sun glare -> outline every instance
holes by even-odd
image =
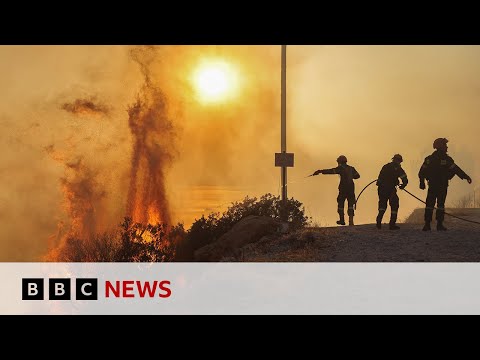
[[[194,74],[194,84],[199,100],[203,103],[215,103],[225,101],[233,97],[237,89],[237,74],[234,68],[229,64],[224,61],[208,61],[199,65]]]

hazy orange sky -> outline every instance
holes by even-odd
[[[404,155],[403,165],[410,179],[409,190],[423,198],[426,194],[418,189],[417,171],[424,157],[432,152],[432,142],[437,136],[450,139],[450,154],[473,179],[473,186],[456,178],[451,183],[447,204],[451,204],[476,187],[479,180],[480,56],[480,46],[288,46],[287,101],[288,152],[295,152],[295,167],[288,170],[288,195],[304,203],[308,215],[319,225],[332,225],[336,217],[337,176],[303,177],[320,168],[334,167],[338,155],[345,154],[362,176],[357,182],[357,192],[377,176],[380,169],[396,152]],[[97,231],[104,231],[116,226],[125,214],[132,155],[132,138],[127,111],[139,95],[146,80],[140,64],[132,60],[132,46],[0,46],[0,123],[2,130],[0,146],[0,261],[33,260],[45,251],[48,241],[71,226],[69,214],[74,212],[61,186],[80,183],[75,165],[80,161],[89,178]],[[280,169],[274,167],[274,153],[280,151],[280,46],[158,46],[143,54],[151,81],[163,94],[172,128],[164,132],[161,128],[157,138],[170,147],[172,159],[166,166],[166,191],[173,221],[183,221],[187,226],[203,213],[225,209],[229,202],[266,193],[280,194]],[[231,64],[238,74],[238,90],[227,102],[206,104],[199,101],[192,84],[192,75],[201,62],[218,60]],[[358,204],[357,223],[373,222],[377,207],[376,187],[371,186]],[[419,203],[401,193],[399,219],[405,218]]]

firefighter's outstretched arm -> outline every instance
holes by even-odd
[[[466,174],[459,166],[454,163],[452,163],[449,170],[452,171],[452,178],[455,174],[456,175],[463,180],[467,180],[467,181],[470,185],[472,182],[472,180],[469,175]]]
[[[320,173],[325,174],[338,174],[340,173],[338,169],[339,168],[332,168],[330,169],[326,169],[320,170],[319,169]]]

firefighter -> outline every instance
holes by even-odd
[[[339,221],[336,223],[340,225],[345,225],[344,205],[346,199],[348,202],[348,207],[349,225],[354,226],[354,206],[356,201],[354,179],[359,179],[360,175],[354,167],[347,165],[347,159],[344,155],[340,155],[337,159],[338,166],[336,168],[319,170],[315,171],[313,174],[315,176],[319,174],[336,174],[340,175],[339,192],[337,199],[338,207]]]
[[[403,159],[400,154],[395,154],[393,157],[391,162],[383,166],[379,174],[376,184],[378,188],[379,203],[378,204],[378,214],[376,220],[376,227],[381,230],[381,225],[384,214],[387,208],[387,201],[390,205],[391,211],[389,226],[389,230],[396,230],[400,229],[396,224],[399,206],[399,198],[397,194],[396,186],[399,186],[400,189],[404,189],[408,183],[407,175],[401,166]],[[402,184],[400,184],[399,178],[402,179]]]
[[[422,231],[431,231],[431,224],[435,204],[437,205],[436,218],[438,231],[443,231],[448,230],[443,226],[445,207],[445,203],[449,181],[456,175],[471,184],[472,180],[459,166],[455,164],[453,159],[447,155],[448,145],[447,147],[448,140],[445,138],[437,138],[433,144],[434,152],[425,158],[424,162],[419,171],[420,189],[424,190],[426,188],[425,183],[425,178],[428,182],[428,192],[426,200],[426,205],[424,218],[425,224]]]

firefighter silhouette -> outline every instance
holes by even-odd
[[[378,187],[378,195],[379,199],[378,208],[378,214],[376,220],[376,228],[381,229],[382,220],[387,208],[387,203],[390,203],[391,213],[389,225],[389,229],[394,230],[398,230],[399,228],[396,224],[399,206],[399,199],[396,187],[399,186],[402,190],[407,186],[408,182],[407,176],[401,165],[403,159],[400,154],[395,154],[393,157],[391,162],[384,165],[380,172],[376,183]],[[403,180],[401,185],[399,179]]]
[[[435,150],[432,154],[426,157],[419,171],[420,189],[425,190],[425,180],[428,180],[428,191],[426,201],[425,214],[424,216],[425,224],[422,231],[427,231],[431,230],[431,223],[435,206],[437,205],[436,217],[437,225],[437,230],[442,231],[448,230],[443,225],[445,210],[445,204],[449,182],[455,175],[471,184],[472,180],[454,161],[447,153],[448,149],[447,142],[449,141],[445,138],[439,138],[434,141],[433,146]]]
[[[348,203],[348,209],[347,213],[349,217],[349,225],[354,226],[354,207],[356,198],[355,195],[355,188],[354,179],[359,179],[360,175],[354,167],[347,164],[347,157],[341,154],[337,159],[338,166],[334,168],[318,170],[313,173],[314,176],[321,174],[336,174],[340,175],[340,181],[338,189],[339,193],[337,198],[339,219],[336,224],[345,225],[345,215],[344,213],[345,199]]]

